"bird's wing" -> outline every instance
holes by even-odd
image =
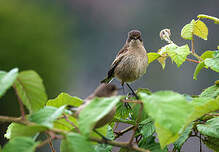
[[[121,50],[117,53],[116,58],[121,55],[127,52],[128,50],[128,46],[129,48],[128,44],[125,44]]]
[[[124,56],[124,54],[122,54],[117,57],[116,58],[113,62],[111,66],[109,72],[108,70],[108,74],[107,76],[103,81],[102,79],[101,83],[108,83],[113,79],[114,75],[114,71],[117,66],[121,61]]]
[[[102,79],[101,83],[109,83],[112,79],[114,76],[114,71],[117,66],[121,61],[128,50],[128,46],[126,43],[123,48],[120,50],[116,56],[116,58],[113,62],[110,67],[110,71],[109,69],[107,77],[103,80]]]

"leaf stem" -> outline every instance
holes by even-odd
[[[186,61],[188,61],[196,63],[200,63],[200,61],[195,60],[187,58]]]
[[[121,136],[125,133],[133,129],[135,126],[130,126],[118,132],[113,132],[117,135],[115,135],[115,139],[119,138]]]
[[[16,95],[18,99],[19,106],[21,114],[22,119],[25,120],[26,120],[25,116],[25,112],[23,103],[19,96],[16,88],[14,84],[13,87],[15,91]]]

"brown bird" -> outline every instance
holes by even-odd
[[[122,87],[124,88],[124,83],[126,83],[128,87],[129,87],[136,98],[138,98],[137,96],[130,86],[127,82],[132,82],[136,80],[142,76],[146,71],[148,64],[148,60],[147,53],[144,47],[141,35],[141,32],[137,30],[133,30],[128,33],[128,37],[125,44],[121,50],[117,54],[116,58],[111,65],[109,72],[108,70],[108,75],[105,79],[100,82],[103,83],[109,83],[114,77],[118,78],[121,82]]]
[[[91,102],[93,98],[98,97],[109,97],[117,95],[118,91],[117,87],[113,84],[107,84],[104,83],[100,84],[92,94],[87,97],[84,101],[85,101],[84,104],[79,107],[76,112],[75,115],[77,118],[79,115],[79,114],[81,111],[83,109]],[[114,116],[116,111],[116,107],[115,106],[112,110],[96,123],[94,128],[99,128],[105,125],[112,120]]]

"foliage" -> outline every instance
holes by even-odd
[[[20,72],[15,68],[8,72],[4,71],[0,71],[0,96],[1,98],[12,85],[19,99],[21,110],[24,104],[29,113],[18,118],[0,116],[0,121],[6,121],[13,122],[9,125],[5,137],[10,140],[2,149],[3,152],[19,151],[34,151],[45,143],[45,141],[40,141],[36,138],[40,133],[47,134],[51,140],[57,138],[62,140],[60,148],[61,152],[76,151],[81,151],[88,152],[92,151],[103,152],[108,152],[112,151],[112,146],[116,146],[121,147],[120,151],[143,151],[147,149],[153,152],[168,151],[168,145],[173,144],[173,149],[179,151],[188,138],[190,138],[192,133],[198,134],[199,133],[204,136],[203,141],[208,147],[214,150],[218,150],[219,132],[219,112],[219,85],[217,80],[214,85],[205,89],[200,95],[194,96],[186,95],[171,91],[166,90],[155,92],[140,88],[136,92],[139,97],[138,101],[134,97],[128,96],[117,96],[97,98],[92,99],[88,105],[81,111],[78,118],[73,112],[69,110],[69,107],[78,108],[84,101],[77,97],[65,93],[61,93],[54,99],[47,100],[47,96],[43,82],[39,75],[33,71],[24,71]],[[218,23],[218,19],[213,17],[203,15],[199,15],[199,19],[193,20],[182,28],[181,35],[184,39],[193,41],[191,50],[188,44],[180,46],[176,45],[170,38],[170,32],[162,32],[160,37],[169,43],[156,52],[148,53],[149,63],[153,62],[157,60],[165,69],[165,62],[169,56],[178,68],[186,61],[191,61],[198,64],[195,70],[193,78],[196,79],[198,74],[202,68],[210,69],[219,72],[219,50],[208,50],[200,56],[195,53],[193,36],[199,37],[207,41],[208,31],[207,25],[203,22],[200,19],[206,18],[211,19]],[[95,125],[111,111],[115,108],[116,106],[117,110],[112,123],[97,129]],[[131,130],[135,130],[130,143],[123,143],[115,140],[121,135]],[[125,123],[131,125],[127,128],[119,132],[115,132],[114,128],[116,123]],[[98,137],[98,133],[94,133],[95,130],[104,135],[111,141]],[[135,136],[138,147],[130,146]],[[129,103],[130,108],[128,109],[123,106],[124,102]],[[196,60],[186,58],[191,54]]]

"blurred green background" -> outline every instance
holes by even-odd
[[[159,39],[159,31],[165,28],[170,28],[172,32],[172,38],[177,44],[182,45],[190,42],[184,40],[180,37],[180,33],[183,26],[201,13],[219,17],[219,0],[213,0],[209,1],[203,0],[186,0],[182,1],[170,0],[140,0],[136,1],[130,0],[61,0],[9,0],[5,1],[1,0],[0,3],[0,70],[8,71],[16,66],[21,70],[19,71],[32,69],[38,72],[43,79],[46,87],[49,98],[53,98],[61,92],[65,92],[83,98],[89,95],[92,91],[106,75],[108,69],[116,54],[125,42],[127,36],[127,32],[132,29],[138,29],[142,31],[145,47],[148,52],[156,51],[166,43]],[[192,77],[196,64],[192,63],[185,63],[179,68],[169,60],[165,70],[162,70],[160,65],[156,62],[152,63],[149,67],[146,75],[132,85],[135,89],[140,88],[148,88],[153,91],[162,90],[173,90],[181,93],[198,94],[205,88],[212,84],[219,77],[215,72],[208,70],[201,71],[196,82]],[[207,49],[215,50],[219,42],[219,26],[207,21],[209,29],[209,36],[207,41],[195,39],[195,47],[199,55]],[[19,108],[13,91],[11,88],[4,97],[0,99],[0,115],[19,116]],[[7,124],[1,124],[0,144],[4,144],[7,140],[3,137]],[[195,149],[199,146],[196,144],[191,144],[183,148]],[[112,81],[119,85],[118,81]]]

